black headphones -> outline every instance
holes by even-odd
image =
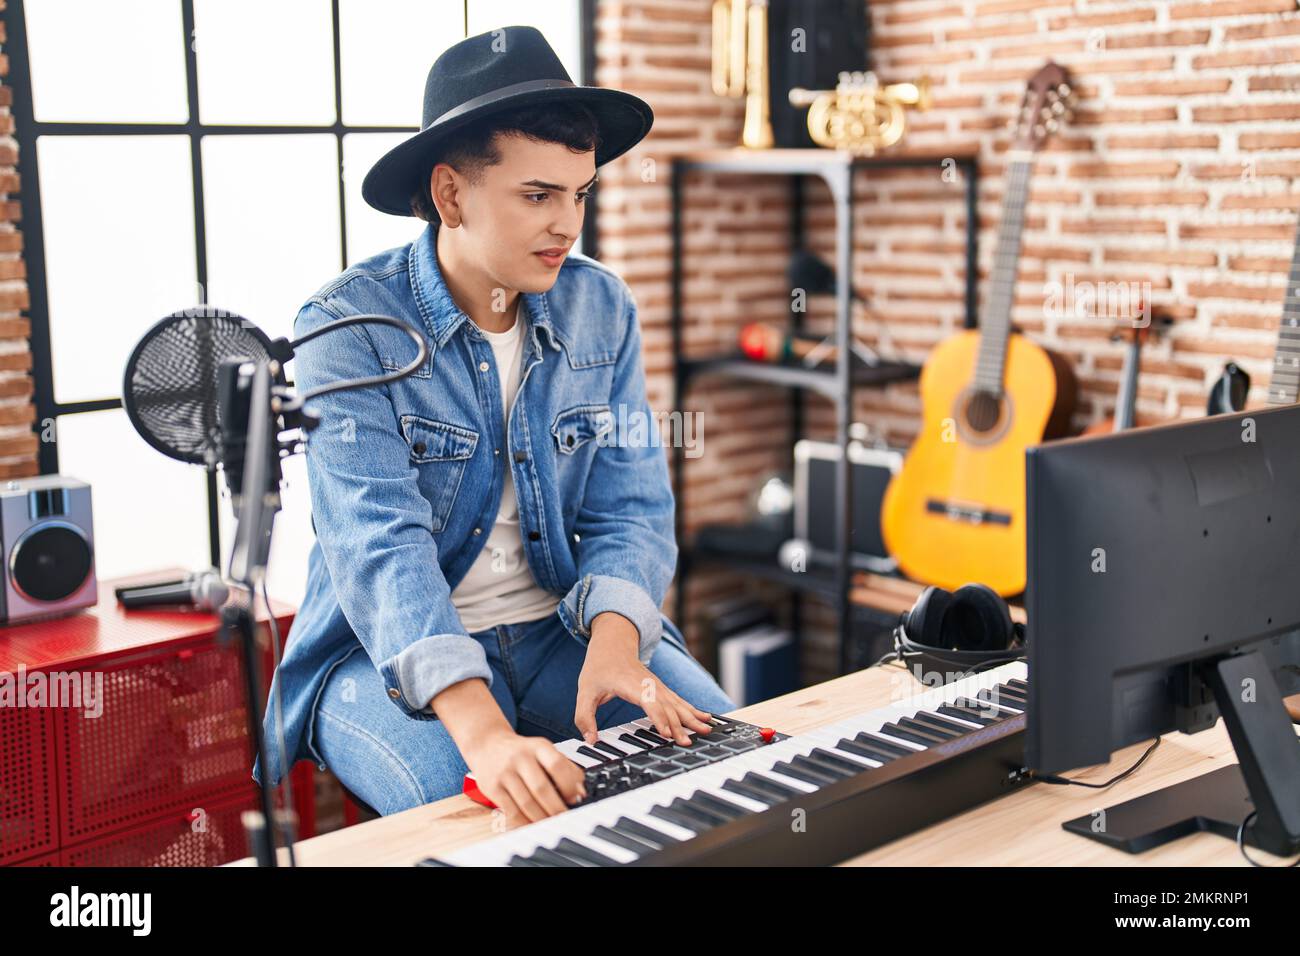
[[[943,674],[950,671],[977,672],[1025,657],[1025,634],[1023,625],[1012,622],[1006,600],[984,584],[966,584],[953,593],[934,586],[926,587],[910,610],[902,614],[894,633],[896,658],[908,664],[924,683],[924,672]]]

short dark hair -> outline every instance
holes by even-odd
[[[581,104],[556,104],[540,109],[527,107],[490,115],[463,128],[426,163],[420,180],[410,199],[410,209],[413,216],[430,223],[440,223],[440,218],[430,192],[432,168],[439,162],[446,162],[473,183],[479,183],[486,167],[499,164],[502,158],[495,139],[498,134],[521,134],[537,141],[559,143],[580,154],[597,149],[601,142],[596,118],[589,108]]]

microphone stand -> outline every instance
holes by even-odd
[[[236,437],[243,406],[248,406],[243,474],[238,466],[227,470],[237,516],[237,526],[230,562],[229,578],[247,588],[248,600],[229,601],[221,610],[222,624],[228,639],[238,638],[244,648],[248,729],[264,774],[269,766],[262,724],[258,653],[253,610],[256,599],[256,585],[265,575],[275,512],[279,509],[280,468],[278,435],[275,425],[277,400],[272,398],[273,374],[268,361],[258,361],[252,374],[250,387],[246,372],[231,363],[222,400],[233,414],[226,419]],[[258,866],[277,867],[275,818],[271,787],[260,785],[261,820],[246,827]]]

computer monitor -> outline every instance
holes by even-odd
[[[1300,689],[1300,406],[1286,406],[1043,444],[1027,451],[1027,591],[1029,691],[1025,758],[1030,769],[1053,773],[1107,762],[1116,749],[1177,730],[1190,733],[1210,728],[1222,714],[1240,762],[1113,808],[1066,823],[1068,829],[1135,853],[1197,829],[1235,837],[1252,810],[1256,815],[1244,834],[1251,844],[1285,856],[1300,851],[1300,745],[1282,700]]]

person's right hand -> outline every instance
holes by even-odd
[[[537,821],[564,811],[569,805],[585,798],[584,772],[576,763],[564,757],[548,739],[541,737],[525,737],[511,730],[493,734],[465,754],[466,761],[474,775],[479,789],[504,812],[509,826],[518,826]]]

